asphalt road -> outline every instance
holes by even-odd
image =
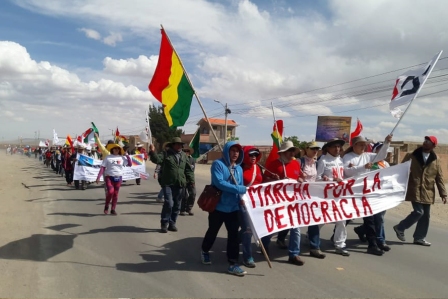
[[[273,269],[269,269],[261,254],[254,253],[257,264],[256,269],[247,269],[248,273],[245,277],[236,277],[226,273],[225,240],[226,231],[223,227],[212,251],[212,265],[202,265],[200,261],[200,245],[207,226],[207,214],[195,207],[195,216],[179,216],[178,223],[179,233],[159,234],[159,215],[162,205],[154,201],[159,188],[155,180],[143,181],[139,187],[132,182],[126,182],[121,189],[117,210],[119,216],[103,215],[104,192],[101,186],[92,185],[85,191],[72,189],[65,186],[65,180],[46,169],[39,162],[31,160],[29,167],[20,169],[23,173],[21,180],[31,190],[30,197],[18,202],[27,212],[16,215],[34,223],[33,227],[19,234],[24,236],[0,245],[0,269],[3,275],[0,284],[0,297],[118,297],[122,298],[145,297],[234,297],[242,298],[267,297],[334,297],[398,297],[402,298],[447,297],[448,241],[446,228],[432,223],[428,238],[434,245],[428,248],[398,241],[391,227],[399,220],[387,215],[386,235],[392,250],[381,257],[366,254],[366,244],[359,244],[350,224],[348,246],[351,252],[351,257],[344,257],[334,254],[329,240],[333,226],[329,224],[322,229],[322,248],[327,254],[327,259],[320,260],[309,257],[307,240],[302,234],[302,252],[306,265],[299,267],[286,263],[287,251],[278,249],[272,242]],[[197,177],[197,189],[202,190],[209,177]],[[8,234],[8,225],[2,225],[2,234]],[[407,238],[412,242],[412,231],[407,231]]]

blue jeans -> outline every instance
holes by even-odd
[[[290,236],[288,248],[289,253],[289,257],[293,257],[299,255],[300,253],[300,241],[301,239],[300,228],[293,228],[288,232],[290,232]],[[269,235],[262,238],[262,242],[265,249],[267,250],[268,246],[269,246],[272,235]]]
[[[252,258],[252,250],[251,248],[252,234],[253,236],[249,222],[250,220],[246,208],[242,207],[240,207],[238,215],[240,223],[241,230],[240,233],[242,243],[243,259],[246,260]]]
[[[320,229],[319,225],[313,225],[308,227],[308,237],[310,245],[310,249],[320,249]]]
[[[161,189],[163,189],[164,196],[165,198],[161,214],[161,225],[169,224],[173,225],[176,224],[177,217],[179,213],[183,194],[184,192],[184,188],[179,186],[165,186]]]
[[[384,224],[384,219],[386,212],[387,211],[383,211],[383,212],[378,213],[375,218],[375,227],[377,240],[377,244],[382,244],[386,243],[385,233]]]
[[[413,236],[415,240],[420,240],[425,239],[429,228],[430,210],[431,204],[424,204],[413,202],[412,201],[412,205],[414,209],[407,217],[398,224],[398,230],[403,231],[406,229],[410,228],[413,224],[417,223],[417,225]]]
[[[157,196],[157,198],[162,199],[163,199],[164,195],[163,191],[163,187],[159,192]]]

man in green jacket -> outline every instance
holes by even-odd
[[[162,175],[160,180],[162,187],[165,199],[161,214],[161,233],[167,233],[167,231],[177,231],[176,222],[180,209],[182,198],[187,184],[194,186],[194,173],[186,154],[182,151],[183,143],[179,137],[175,137],[168,145],[168,149],[162,153],[156,154],[154,145],[151,144],[149,148],[149,157],[152,162],[156,164],[160,164]]]

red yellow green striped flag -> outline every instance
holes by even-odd
[[[150,91],[157,100],[162,103],[164,109],[164,113],[170,127],[174,127],[183,126],[187,120],[189,116],[192,99],[194,91],[188,79],[177,54],[171,44],[165,31],[161,29],[162,36],[158,63],[152,79],[148,86]]]

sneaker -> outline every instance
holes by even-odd
[[[277,239],[276,243],[280,249],[286,249],[288,248],[284,240],[281,240]]]
[[[163,224],[162,223],[160,232],[163,233],[167,233],[168,231],[168,225],[167,224]]]
[[[180,212],[181,217],[182,216],[184,216],[188,215],[188,213],[184,211]]]
[[[350,254],[347,250],[345,246],[344,248],[336,248],[335,252],[338,254],[342,255],[343,256],[350,256]]]
[[[382,250],[386,252],[391,250],[391,248],[385,243],[381,243],[383,244],[378,244],[378,247]]]
[[[362,229],[361,226],[359,226],[354,228],[354,232],[357,234],[360,241],[360,242],[364,242],[363,243],[367,241],[367,240],[364,233],[360,230]]]
[[[413,243],[418,245],[427,246],[431,246],[431,243],[425,240],[425,239],[422,239],[418,240],[414,240],[414,242]]]
[[[116,211],[115,210],[111,210],[111,215],[117,215]]]
[[[305,262],[302,260],[301,259],[298,255],[297,255],[293,257],[289,257],[288,262],[292,264],[300,266],[304,265]]]
[[[310,256],[320,259],[323,259],[327,256],[323,253],[322,253],[320,249],[311,249],[310,252]]]
[[[190,216],[194,216],[194,211],[193,213],[190,209],[190,211],[187,211],[188,215]]]
[[[384,252],[377,246],[371,246],[373,247],[368,247],[367,252],[367,253],[379,256],[382,256]]]
[[[396,233],[397,238],[401,241],[405,242],[406,240],[405,238],[404,231],[402,231],[398,229],[398,225],[394,225],[396,226],[393,226],[393,228]]]
[[[202,264],[209,265],[211,264],[210,254],[207,252],[205,252],[201,250],[201,258]]]
[[[161,203],[165,202],[164,201],[164,199],[162,198],[158,198],[157,197],[156,202]]]
[[[236,265],[230,265],[228,269],[228,273],[231,274],[238,276],[243,276],[248,273],[239,267],[241,266],[234,264]]]
[[[105,213],[107,216],[109,209],[108,205],[105,205],[104,211],[104,215]]]
[[[171,224],[168,226],[168,230],[173,232],[177,232],[178,230],[175,224]]]
[[[252,257],[248,258],[250,259],[244,260],[243,259],[243,263],[246,267],[251,268],[255,268],[256,266],[256,265]]]

